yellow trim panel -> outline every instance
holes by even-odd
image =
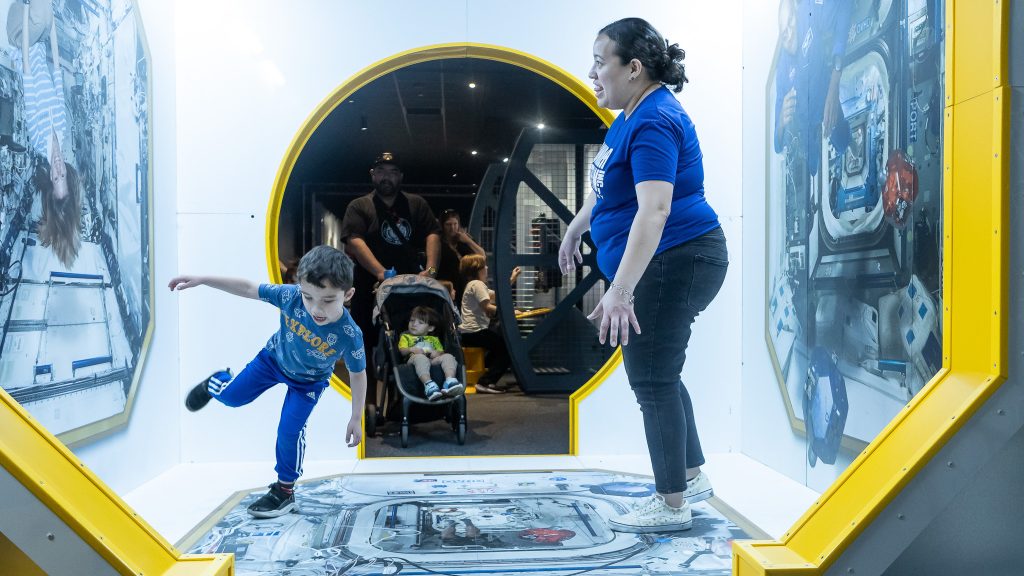
[[[70,450],[33,418],[5,391],[0,390],[0,465],[24,486],[116,570],[123,574],[158,574],[228,576],[233,572],[233,556],[229,554],[206,556],[183,556],[80,462]]]

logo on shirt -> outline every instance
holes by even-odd
[[[412,238],[412,228],[410,223],[406,219],[398,217],[393,223],[398,227],[393,226],[391,222],[386,220],[381,223],[380,230],[382,236],[385,241],[393,245],[401,246],[405,243],[405,239]]]
[[[595,158],[590,173],[591,187],[598,200],[603,199],[603,191],[605,171],[605,166],[614,149],[608,147],[607,144],[603,144]]]
[[[806,58],[814,41],[814,37],[813,30],[809,28],[805,34],[805,36],[801,44],[801,52],[802,56]]]
[[[288,342],[293,342],[296,336],[301,338],[310,345],[312,349],[307,349],[307,354],[322,360],[336,353],[335,349],[331,348],[331,344],[312,332],[302,324],[299,320],[289,317],[282,311],[285,320],[285,324],[289,330],[285,335]]]

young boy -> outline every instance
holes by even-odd
[[[280,328],[251,362],[233,380],[229,371],[217,373],[190,391],[185,402],[190,411],[200,410],[213,398],[230,407],[238,407],[250,403],[265,391],[281,382],[288,387],[278,428],[276,455],[278,480],[269,486],[270,490],[247,509],[256,518],[269,518],[283,515],[295,508],[294,483],[301,474],[305,443],[305,425],[312,410],[327,387],[336,361],[343,358],[350,374],[352,413],[345,433],[349,448],[358,445],[361,439],[361,418],[366,389],[366,364],[361,332],[343,304],[353,296],[353,263],[345,254],[331,247],[322,245],[314,248],[301,258],[296,274],[298,285],[257,284],[245,279],[204,276],[179,276],[168,282],[171,290],[182,290],[204,284],[237,296],[263,300],[281,308]]]
[[[408,358],[407,363],[413,366],[418,377],[424,386],[424,396],[432,402],[446,396],[455,396],[463,392],[464,387],[455,377],[457,362],[452,354],[445,353],[441,341],[433,334],[440,323],[440,318],[437,312],[427,306],[417,306],[412,310],[407,331],[401,334],[399,342],[399,353]],[[442,389],[433,381],[430,374],[430,366],[440,364],[446,378]]]

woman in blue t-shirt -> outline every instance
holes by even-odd
[[[600,319],[599,340],[615,346],[620,342],[628,380],[641,407],[657,493],[630,512],[610,520],[613,529],[631,532],[652,532],[689,529],[692,522],[689,504],[712,496],[711,484],[699,468],[704,462],[696,430],[690,398],[680,378],[693,321],[710,303],[724,282],[728,261],[724,234],[704,195],[702,156],[693,123],[673,94],[687,81],[682,62],[685,53],[675,44],[670,45],[648,22],[629,17],[602,28],[594,44],[594,63],[589,73],[599,106],[623,111],[612,124],[591,169],[591,193],[569,226],[560,248],[559,263],[564,274],[583,262],[580,247],[582,234],[589,229],[597,251],[597,265],[612,283],[589,318]]]

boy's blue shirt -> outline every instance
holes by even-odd
[[[339,320],[319,327],[305,308],[298,285],[260,284],[258,292],[259,298],[278,307],[281,311],[280,329],[268,340],[265,349],[273,355],[280,369],[288,376],[299,382],[317,382],[327,380],[333,372],[336,361],[344,360],[349,372],[360,372],[366,369],[366,362],[361,331],[346,308]]]

